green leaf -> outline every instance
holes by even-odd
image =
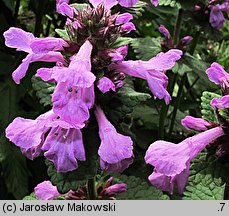
[[[122,46],[125,45],[130,44],[133,39],[129,37],[120,37],[116,40],[115,44],[112,45],[113,48],[117,48]]]
[[[75,8],[79,11],[81,11],[88,6],[90,6],[88,4],[84,3],[76,3],[69,5]]]
[[[107,98],[103,97],[100,101],[102,105],[103,104],[105,112],[107,113],[112,121],[117,122],[133,112],[133,108],[137,105],[152,97],[149,94],[145,93],[136,92],[134,89],[133,85],[133,81],[129,79],[126,79],[126,83],[124,87],[122,87],[115,95],[114,93],[112,97],[109,95],[107,95]]]
[[[190,171],[189,181],[185,191],[183,199],[190,200],[223,200],[224,198],[225,183],[222,179],[223,174],[224,176],[225,169],[222,164],[218,161],[216,157],[212,156],[207,156],[206,152],[202,152],[193,160],[191,164]]]
[[[200,59],[198,59],[188,54],[185,54],[182,58],[180,62],[181,63],[185,64],[188,67],[201,79],[207,84],[210,86],[212,86],[212,84],[209,80],[205,72],[210,65],[210,64],[207,63]],[[187,67],[186,70],[188,71]]]
[[[55,84],[51,83],[45,82],[40,78],[35,76],[33,76],[31,80],[32,82],[32,86],[33,88],[36,92],[36,96],[40,99],[40,103],[44,105],[45,106],[50,105],[52,104],[51,99],[51,95],[53,92],[55,88]]]
[[[33,192],[29,195],[24,197],[23,200],[39,200],[36,196],[34,192]]]
[[[14,12],[14,8],[15,2],[14,0],[3,0],[3,1],[8,8],[13,12]]]
[[[126,11],[132,14],[134,17],[135,18],[137,19],[138,18],[143,14],[147,6],[147,3],[146,3],[142,1],[137,1],[139,2],[132,7],[130,8],[125,8],[125,12]]]
[[[139,59],[144,60],[148,60],[155,56],[157,54],[161,51],[161,43],[160,45],[161,38],[159,37],[157,38],[136,38],[131,41],[131,45],[134,50],[134,51],[137,55],[135,56]]]
[[[202,117],[203,119],[213,122],[218,123],[218,120],[217,120],[214,108],[210,105],[211,100],[214,98],[220,98],[221,96],[217,94],[205,91],[204,91],[201,98],[201,104],[202,110],[201,108]]]
[[[127,184],[128,189],[127,190],[126,192],[118,195],[115,197],[119,200],[168,200],[169,198],[168,196],[163,194],[162,191],[149,184],[145,181],[140,178],[132,176],[120,175],[115,175],[116,181]]]
[[[63,29],[55,29],[55,32],[62,38],[66,40],[70,40],[69,36],[67,32],[67,30]]]
[[[175,0],[159,0],[158,3],[159,6],[165,6],[176,7],[180,8],[182,6]]]
[[[46,159],[46,164],[48,167],[48,174],[51,178],[51,180],[52,184],[57,186],[58,190],[61,194],[63,194],[67,192],[71,189],[76,191],[78,187],[86,184],[86,183],[89,178],[93,178],[96,174],[97,170],[96,163],[97,165],[97,154],[99,142],[98,132],[96,127],[92,124],[90,123],[87,129],[83,129],[82,132],[83,132],[83,136],[84,146],[86,154],[86,161],[82,162],[83,161],[78,161],[78,168],[75,170],[70,172],[64,173],[59,173],[57,172],[53,163],[47,160]]]
[[[13,194],[16,199],[22,199],[27,193],[28,195],[28,188],[29,184],[28,179],[28,175],[29,175],[25,157],[22,154],[18,148],[11,143],[7,141],[3,134],[0,140],[1,145],[0,146],[0,153],[2,156],[1,160],[2,170],[3,175],[9,192]]]

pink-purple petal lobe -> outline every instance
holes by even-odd
[[[229,108],[229,95],[226,95],[221,98],[216,98],[212,99],[212,101],[210,103],[212,107],[219,109],[225,108]]]
[[[110,79],[106,77],[103,77],[98,81],[97,86],[102,93],[105,93],[111,90],[115,92],[116,91],[115,89],[115,85]]]
[[[34,189],[34,190],[36,197],[40,200],[52,200],[56,197],[60,196],[61,195],[58,191],[56,186],[53,186],[51,182],[49,181],[45,181],[37,185]]]
[[[226,72],[221,65],[215,62],[211,64],[211,67],[206,70],[206,73],[210,81],[211,81],[218,85],[223,85],[225,83],[229,83],[229,73]]]
[[[100,165],[102,169],[107,171],[110,172],[123,172],[125,169],[129,167],[129,165],[133,163],[133,142],[130,137],[117,133],[116,129],[114,127],[107,119],[104,113],[100,107],[96,105],[95,114],[95,115],[97,119],[99,127],[99,134],[101,141],[100,147],[99,148],[98,153],[100,157]]]
[[[73,125],[79,125],[84,124],[84,122],[88,120],[90,116],[89,117],[89,112],[87,104],[83,101],[82,94],[76,89],[71,87],[64,83],[59,83],[55,89],[52,97],[53,107],[53,111],[65,121]]]
[[[64,130],[60,128],[53,128],[50,132],[46,139],[46,140],[42,148],[43,150],[47,150],[44,155],[47,159],[53,162],[57,170],[57,172],[68,172],[77,169],[78,165],[77,160],[84,161],[86,160],[81,131],[76,129],[72,129]]]
[[[13,48],[15,48],[19,51],[23,51],[29,53],[32,51],[30,46],[32,42],[33,42],[35,38],[32,33],[26,32],[23,30],[18,28],[12,27],[10,28],[5,33],[4,31],[5,42],[6,46]]]

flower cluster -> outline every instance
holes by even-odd
[[[84,187],[80,187],[77,191],[73,191],[71,190],[65,194],[60,194],[57,189],[57,187],[52,185],[53,184],[49,181],[45,181],[35,186],[34,190],[36,197],[40,200],[51,200],[58,199],[58,197],[62,197],[59,199],[72,200],[87,200],[88,198],[87,189],[84,185]],[[97,197],[98,200],[114,200],[116,195],[127,191],[127,185],[123,183],[116,184],[112,185],[111,186],[113,179],[111,176],[105,183],[106,184],[102,183],[96,185]]]
[[[202,133],[186,139],[180,143],[176,144],[160,140],[152,143],[146,153],[145,162],[154,166],[154,171],[149,177],[150,182],[157,187],[172,194],[175,186],[180,194],[183,193],[188,180],[190,163],[205,147],[216,145],[216,155],[221,157],[229,154],[228,142],[229,128],[229,124],[228,120],[223,118],[217,111],[223,108],[229,108],[229,99],[228,95],[229,81],[229,74],[217,63],[213,63],[210,68],[207,69],[206,73],[211,81],[221,86],[224,97],[220,98],[221,99],[213,98],[210,105],[216,109],[216,113],[220,123],[218,124],[199,118],[188,116],[182,120],[183,126],[190,130],[203,131]]]
[[[160,99],[164,99],[168,105],[171,99],[166,89],[168,81],[165,71],[173,67],[183,52],[175,48],[165,53],[161,53],[148,61],[124,61],[127,51],[127,44],[118,48],[113,47],[114,42],[121,36],[135,29],[134,25],[130,21],[133,17],[128,13],[111,15],[110,7],[118,3],[124,6],[131,6],[138,1],[90,1],[94,7],[87,7],[80,11],[68,4],[69,0],[57,0],[56,8],[58,13],[64,14],[67,18],[66,24],[69,40],[65,40],[51,37],[45,38],[35,38],[32,34],[17,28],[10,28],[4,35],[7,46],[29,53],[22,63],[13,73],[13,79],[18,84],[25,75],[30,63],[37,61],[55,62],[56,66],[52,68],[38,68],[36,75],[45,81],[55,83],[56,87],[52,95],[52,109],[34,120],[18,117],[6,128],[6,137],[16,145],[31,161],[43,151],[46,158],[53,162],[58,172],[68,172],[77,169],[79,161],[86,161],[83,138],[81,130],[88,125],[93,109],[97,120],[101,142],[98,152],[101,168],[109,172],[123,172],[133,161],[133,142],[131,138],[118,133],[115,128],[109,121],[100,106],[96,96],[100,92],[105,93],[109,91],[115,92],[125,84],[125,75],[146,79],[153,94]],[[158,1],[152,1],[156,6]]]

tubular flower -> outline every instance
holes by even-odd
[[[21,148],[22,152],[31,160],[38,156],[41,152],[41,150],[46,150],[44,156],[48,159],[53,162],[58,172],[67,172],[75,169],[78,167],[77,160],[86,161],[81,131],[79,130],[85,125],[71,125],[61,119],[51,111],[50,111],[40,116],[36,120],[24,119],[19,117],[14,120],[6,129],[6,137],[11,141],[17,146]]]
[[[115,70],[129,75],[135,77],[141,78],[147,80],[150,89],[154,95],[156,97],[160,99],[164,99],[167,105],[168,104],[170,103],[171,97],[167,91],[166,88],[168,83],[168,79],[164,72],[174,66],[177,60],[181,59],[182,52],[181,50],[173,49],[165,53],[160,53],[155,57],[151,59],[148,61],[140,61],[142,60],[134,61],[127,61],[117,62],[117,64],[112,64],[110,67]]]
[[[52,37],[42,38],[35,38],[32,33],[29,33],[17,28],[13,27],[12,27],[4,33],[5,41],[6,46],[13,48],[15,48],[19,51],[23,51],[28,53],[27,58],[23,59],[21,65],[14,71],[12,75],[14,80],[17,84],[19,84],[21,79],[25,76],[26,72],[28,69],[30,63],[38,61],[53,62],[60,62],[64,63],[65,61],[61,53],[56,51],[60,51],[62,50],[69,45],[62,39]]]
[[[133,160],[133,143],[130,137],[117,133],[116,129],[114,127],[107,119],[104,113],[100,107],[96,106],[95,114],[98,122],[99,128],[99,134],[101,141],[101,145],[100,145],[98,153],[100,157],[100,165],[102,169],[107,171],[110,172],[122,172],[132,164]]]
[[[57,83],[57,87],[56,87],[52,97],[53,107],[53,111],[64,120],[72,124],[82,124],[90,118],[89,109],[93,107],[94,101],[94,82],[96,78],[94,74],[91,71],[91,59],[92,46],[90,42],[86,41],[81,47],[77,53],[71,57],[71,61],[68,67],[55,67],[51,69],[49,68],[42,68],[38,70],[37,75],[41,77],[44,80],[55,80]]]
[[[214,141],[218,138],[224,135],[224,131],[220,126],[215,128],[211,129],[194,136],[186,139],[180,143],[176,144],[164,141],[157,141],[150,145],[150,146],[146,153],[145,159],[146,163],[150,164],[154,167],[154,171],[149,177],[149,181],[154,185],[162,190],[167,191],[172,194],[173,193],[174,185],[176,185],[179,193],[181,194],[183,193],[188,180],[190,164],[191,160],[192,160],[210,143]]]

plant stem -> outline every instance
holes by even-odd
[[[91,200],[96,200],[97,198],[97,193],[95,183],[95,178],[90,178],[92,179],[88,179],[87,184],[88,199]]]
[[[16,2],[14,14],[14,23],[16,24],[19,10],[20,6],[20,4],[21,0],[17,0]]]
[[[176,45],[178,43],[180,32],[182,20],[183,14],[183,9],[179,9],[176,21],[176,25],[175,25],[173,37],[174,43]]]
[[[190,47],[190,51],[189,51],[191,55],[193,55],[195,51],[197,45],[200,37],[200,33],[202,33],[198,30],[197,30],[193,39],[192,43]]]
[[[166,105],[164,101],[160,112],[159,123],[159,134],[158,134],[160,139],[164,139],[165,135],[164,128],[165,130],[164,125],[165,127],[165,121],[167,117],[167,113],[169,108],[169,105]],[[172,74],[168,74],[169,79],[169,83],[168,88],[167,88],[170,95],[172,95],[173,90],[176,82],[177,74],[171,73]]]
[[[42,20],[43,20],[44,13],[46,2],[48,0],[42,0],[42,1],[40,0],[38,4],[37,10],[36,13],[36,20],[34,34],[37,37],[39,37],[43,30]]]
[[[177,113],[178,108],[180,104],[181,98],[182,98],[183,88],[187,78],[187,76],[185,73],[181,79],[180,86],[179,84],[179,89],[177,95],[176,101],[175,102],[173,111],[171,119],[169,131],[168,135],[169,137],[172,133],[174,126]]]

